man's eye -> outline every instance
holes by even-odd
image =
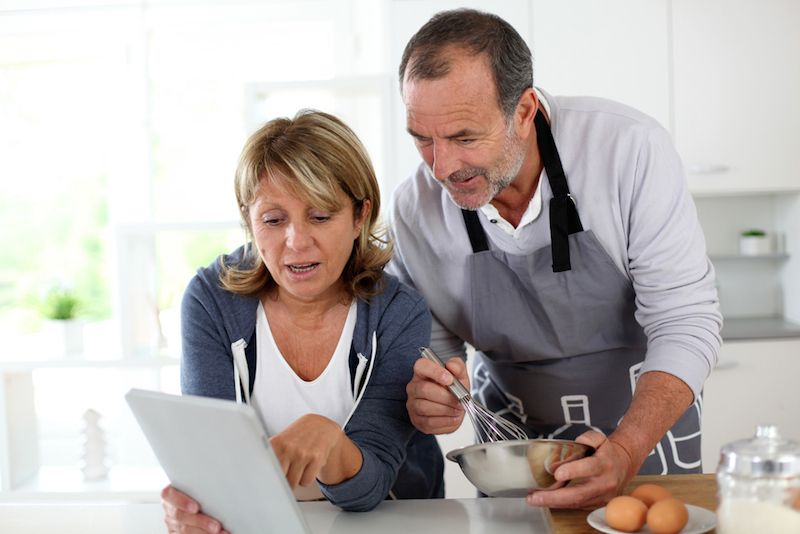
[[[468,138],[461,138],[457,140],[459,144],[464,145],[468,145],[474,142],[474,139]]]

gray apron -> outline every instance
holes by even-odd
[[[473,252],[468,261],[469,294],[467,314],[471,319],[469,343],[476,348],[472,381],[472,395],[490,409],[524,427],[531,437],[573,439],[590,428],[610,435],[629,406],[648,343],[642,328],[635,320],[635,295],[632,285],[614,263],[591,230],[583,230],[574,199],[570,193],[550,128],[541,112],[535,118],[539,148],[553,194],[548,212],[552,244],[527,255],[514,255],[491,249],[476,212],[462,209]],[[701,402],[699,398],[667,433],[647,458],[639,474],[700,473],[700,418]]]

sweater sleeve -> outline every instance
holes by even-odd
[[[394,254],[386,269],[387,272],[395,276],[402,282],[419,291],[425,290],[416,286],[413,279],[408,270],[405,257],[408,252],[407,248],[413,248],[413,244],[416,240],[413,234],[415,230],[409,225],[407,221],[414,218],[414,214],[403,214],[401,209],[405,199],[401,198],[401,187],[395,193],[390,212],[390,221],[389,228],[390,238],[394,245]],[[440,320],[434,315],[432,319],[431,337],[429,346],[435,353],[445,359],[456,356],[466,359],[466,347],[464,341],[442,324]],[[418,261],[425,261],[420,253],[416,251]]]
[[[641,372],[660,371],[670,373],[685,382],[697,397],[700,393],[704,382],[716,363],[721,342],[720,332],[722,319],[719,309],[713,266],[707,258],[704,237],[685,180],[676,178],[684,176],[682,165],[665,129],[655,128],[650,130],[639,152],[630,199],[628,229],[628,257],[630,272],[636,296],[636,318],[643,328],[648,340],[648,351]]]
[[[220,311],[200,276],[195,276],[188,285],[182,300],[181,313],[182,352],[181,363],[181,388],[183,394],[218,398],[231,400],[235,398],[233,365]]]
[[[345,428],[346,435],[360,448],[364,461],[359,472],[351,478],[335,485],[320,484],[324,495],[333,503],[346,510],[359,511],[371,510],[386,497],[394,484],[399,470],[406,458],[406,447],[416,431],[410,421],[406,407],[406,386],[413,374],[413,366],[419,355],[419,347],[429,344],[431,319],[425,302],[416,292],[400,291],[393,299],[384,313],[377,330],[377,350],[373,370],[356,410]]]

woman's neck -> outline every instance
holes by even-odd
[[[352,299],[343,288],[334,290],[320,298],[309,300],[299,299],[278,289],[262,297],[261,301],[265,309],[289,318],[294,325],[304,330],[315,330],[328,321],[331,315],[341,313],[343,307],[349,307]]]

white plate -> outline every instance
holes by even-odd
[[[715,513],[703,508],[697,506],[686,504],[689,515],[688,522],[680,534],[701,534],[707,532],[716,526],[716,517]],[[606,523],[605,516],[605,506],[591,512],[587,518],[588,523],[594,528],[602,532],[609,534],[628,534],[612,528]],[[646,525],[637,532],[641,534],[653,533]]]

